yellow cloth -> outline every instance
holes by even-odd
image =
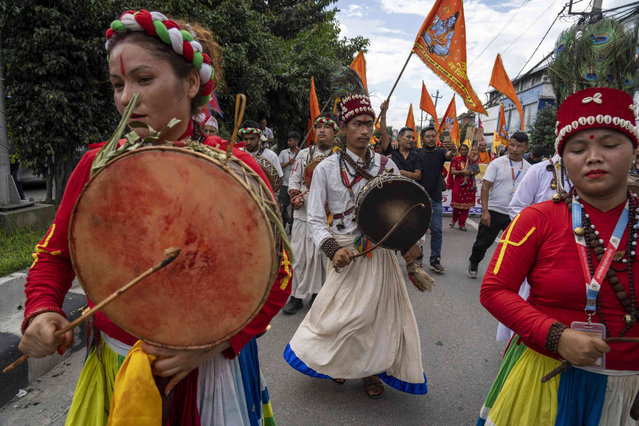
[[[116,353],[102,340],[98,352],[94,347],[88,355],[78,381],[71,406],[64,426],[82,426],[91,425],[102,426],[106,425],[108,417],[108,408],[111,404],[111,400],[116,374],[124,358]]]
[[[162,399],[153,377],[151,365],[157,357],[153,355],[146,354],[142,349],[142,341],[138,340],[132,348],[121,366],[116,379],[107,426],[131,425],[142,426],[148,425],[153,426],[162,425]]]
[[[521,426],[530,425],[554,425],[558,409],[557,394],[559,383],[559,376],[556,376],[546,383],[541,384],[540,379],[559,365],[560,361],[541,354],[531,349],[527,348],[510,372],[490,412],[486,425],[517,425]]]

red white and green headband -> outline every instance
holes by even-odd
[[[238,134],[240,137],[245,134],[256,134],[258,137],[261,136],[262,132],[262,130],[257,128],[247,127],[245,127],[238,130]]]
[[[328,117],[318,117],[314,122],[314,128],[315,128],[320,124],[325,124],[331,126],[336,133],[340,132],[339,131],[339,127],[337,123],[333,120]]]
[[[194,39],[191,33],[181,29],[179,25],[158,12],[150,12],[143,9],[139,11],[128,11],[122,14],[119,20],[113,21],[106,33],[106,42],[105,46],[108,50],[111,37],[116,33],[120,33],[125,31],[142,32],[159,39],[166,44],[171,46],[174,52],[183,57],[187,61],[192,64],[199,74],[200,78],[200,90],[197,98],[199,105],[205,105],[210,100],[214,82],[214,70],[209,56],[203,52],[201,44]]]

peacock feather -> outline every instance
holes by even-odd
[[[639,52],[637,48],[637,34],[614,19],[607,18],[591,24],[577,24],[562,33],[555,44],[554,55],[548,67],[548,73],[555,90],[558,102],[562,102],[566,97],[580,90],[590,87],[610,87],[620,89],[632,94],[639,88],[639,80],[636,75],[639,68]]]
[[[368,93],[358,73],[350,67],[342,66],[333,73],[331,77],[331,96],[334,98],[341,98],[347,95],[356,94],[360,94],[368,96]]]

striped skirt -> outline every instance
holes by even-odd
[[[595,373],[573,367],[543,384],[539,380],[562,363],[557,360],[543,355],[525,346],[515,334],[507,350],[496,378],[481,410],[477,425],[575,425],[637,425],[638,423],[628,416],[635,396],[639,390],[639,374],[615,376]]]
[[[231,360],[227,359],[221,354],[217,354],[191,373],[174,388],[167,423],[171,425],[219,425],[223,424],[244,425],[275,425],[267,388],[260,371],[256,340],[252,339],[242,350],[239,356]],[[119,369],[125,359],[130,347],[103,334],[98,343],[89,348],[88,354],[76,387],[72,404],[66,419],[66,426],[107,425],[115,381]]]

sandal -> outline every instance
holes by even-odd
[[[462,231],[467,232],[467,228],[465,226],[461,226],[458,228]]]
[[[376,376],[371,376],[363,378],[365,389],[368,396],[373,399],[377,399],[382,397],[384,390],[383,382]]]
[[[336,383],[342,385],[345,383],[345,379],[341,379],[337,378],[335,379],[331,379]]]
[[[449,225],[452,230],[455,226],[455,222],[451,222],[453,223],[449,223],[451,224]]]

